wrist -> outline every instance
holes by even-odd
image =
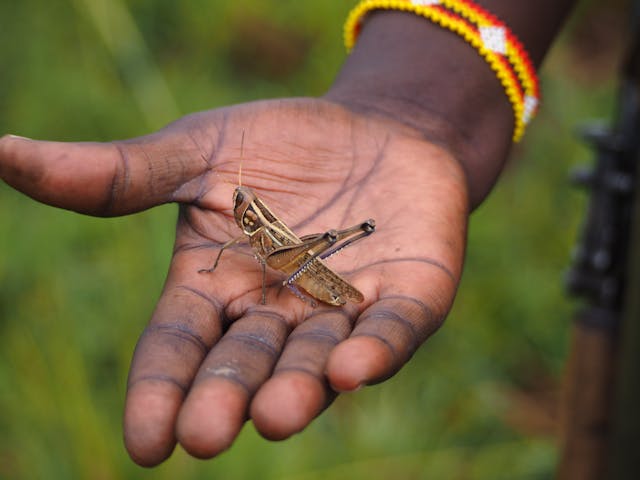
[[[351,109],[362,113],[381,116],[413,128],[427,140],[448,150],[460,162],[466,173],[471,205],[476,206],[489,191],[500,171],[510,147],[513,130],[513,112],[500,83],[482,57],[460,37],[410,13],[381,11],[368,16],[357,43],[326,98],[340,103]]]
[[[363,113],[381,115],[414,128],[426,139],[447,148],[458,160],[467,173],[468,188],[473,207],[477,205],[489,191],[501,170],[511,144],[511,135],[519,139],[530,113],[523,113],[522,107],[531,108],[530,96],[523,101],[515,92],[512,78],[484,52],[465,33],[455,34],[443,28],[413,14],[384,9],[377,11],[369,10],[356,46],[326,98]],[[482,0],[477,2],[506,19],[508,24],[515,24],[515,34],[523,38],[537,65],[540,61],[574,0],[539,0],[535,2],[513,2],[509,0]],[[525,94],[537,98],[537,88],[517,59],[514,65],[525,87]],[[457,23],[453,30],[460,33],[465,28]],[[426,10],[430,19],[432,10]]]

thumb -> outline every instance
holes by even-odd
[[[193,161],[192,155],[202,155],[186,149],[182,134],[171,134],[165,131],[136,139],[122,142],[102,143],[73,143],[40,141],[9,135],[0,138],[0,178],[13,187],[40,202],[82,213],[99,216],[112,216],[132,213],[175,200],[175,192],[185,183],[203,173],[207,165],[202,161]]]

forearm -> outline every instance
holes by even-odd
[[[512,108],[502,86],[484,59],[459,36],[414,14],[384,10],[375,12],[367,17],[356,45],[327,96],[331,100],[338,101],[351,108],[372,114],[380,114],[415,128],[428,140],[446,147],[458,158],[467,174],[471,207],[477,206],[488,193],[500,172],[511,145],[514,124]],[[535,64],[539,65],[574,2],[570,0],[540,0],[536,1],[486,0],[478,3],[502,19],[523,42]]]

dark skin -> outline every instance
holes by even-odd
[[[423,342],[441,325],[452,303],[461,274],[468,214],[491,190],[510,147],[512,112],[501,87],[482,59],[459,38],[409,14],[386,12],[372,14],[338,79],[325,97],[266,101],[212,110],[184,117],[155,134],[123,142],[78,144],[34,141],[11,136],[0,139],[0,178],[40,202],[92,215],[109,216],[128,214],[169,202],[180,203],[174,254],[162,294],[134,353],[129,377],[124,422],[125,445],[138,464],[152,467],[168,457],[178,441],[192,456],[209,459],[230,447],[247,418],[266,439],[284,439],[303,429],[333,401],[338,394],[385,380],[397,372]],[[214,273],[197,273],[211,265],[222,243],[240,234],[232,215],[231,200],[241,158],[242,131],[245,137],[242,158],[242,183],[254,189],[276,214],[301,235],[350,226],[371,217],[377,221],[377,232],[330,259],[331,268],[344,274],[366,297],[362,304],[310,307],[282,287],[282,275],[269,271],[266,305],[261,304],[261,270],[247,247],[229,248]],[[508,2],[481,2],[508,22],[540,62],[572,1]],[[547,18],[531,26],[524,18]],[[459,80],[452,89],[451,77]]]

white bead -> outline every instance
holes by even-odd
[[[479,31],[480,35],[486,48],[496,53],[504,55],[507,53],[507,40],[505,28],[493,26],[480,26]]]
[[[532,96],[525,95],[524,102],[523,123],[528,124],[532,117],[538,105],[538,99]]]
[[[441,0],[410,0],[413,5],[421,6],[425,6],[436,5],[441,3]]]

